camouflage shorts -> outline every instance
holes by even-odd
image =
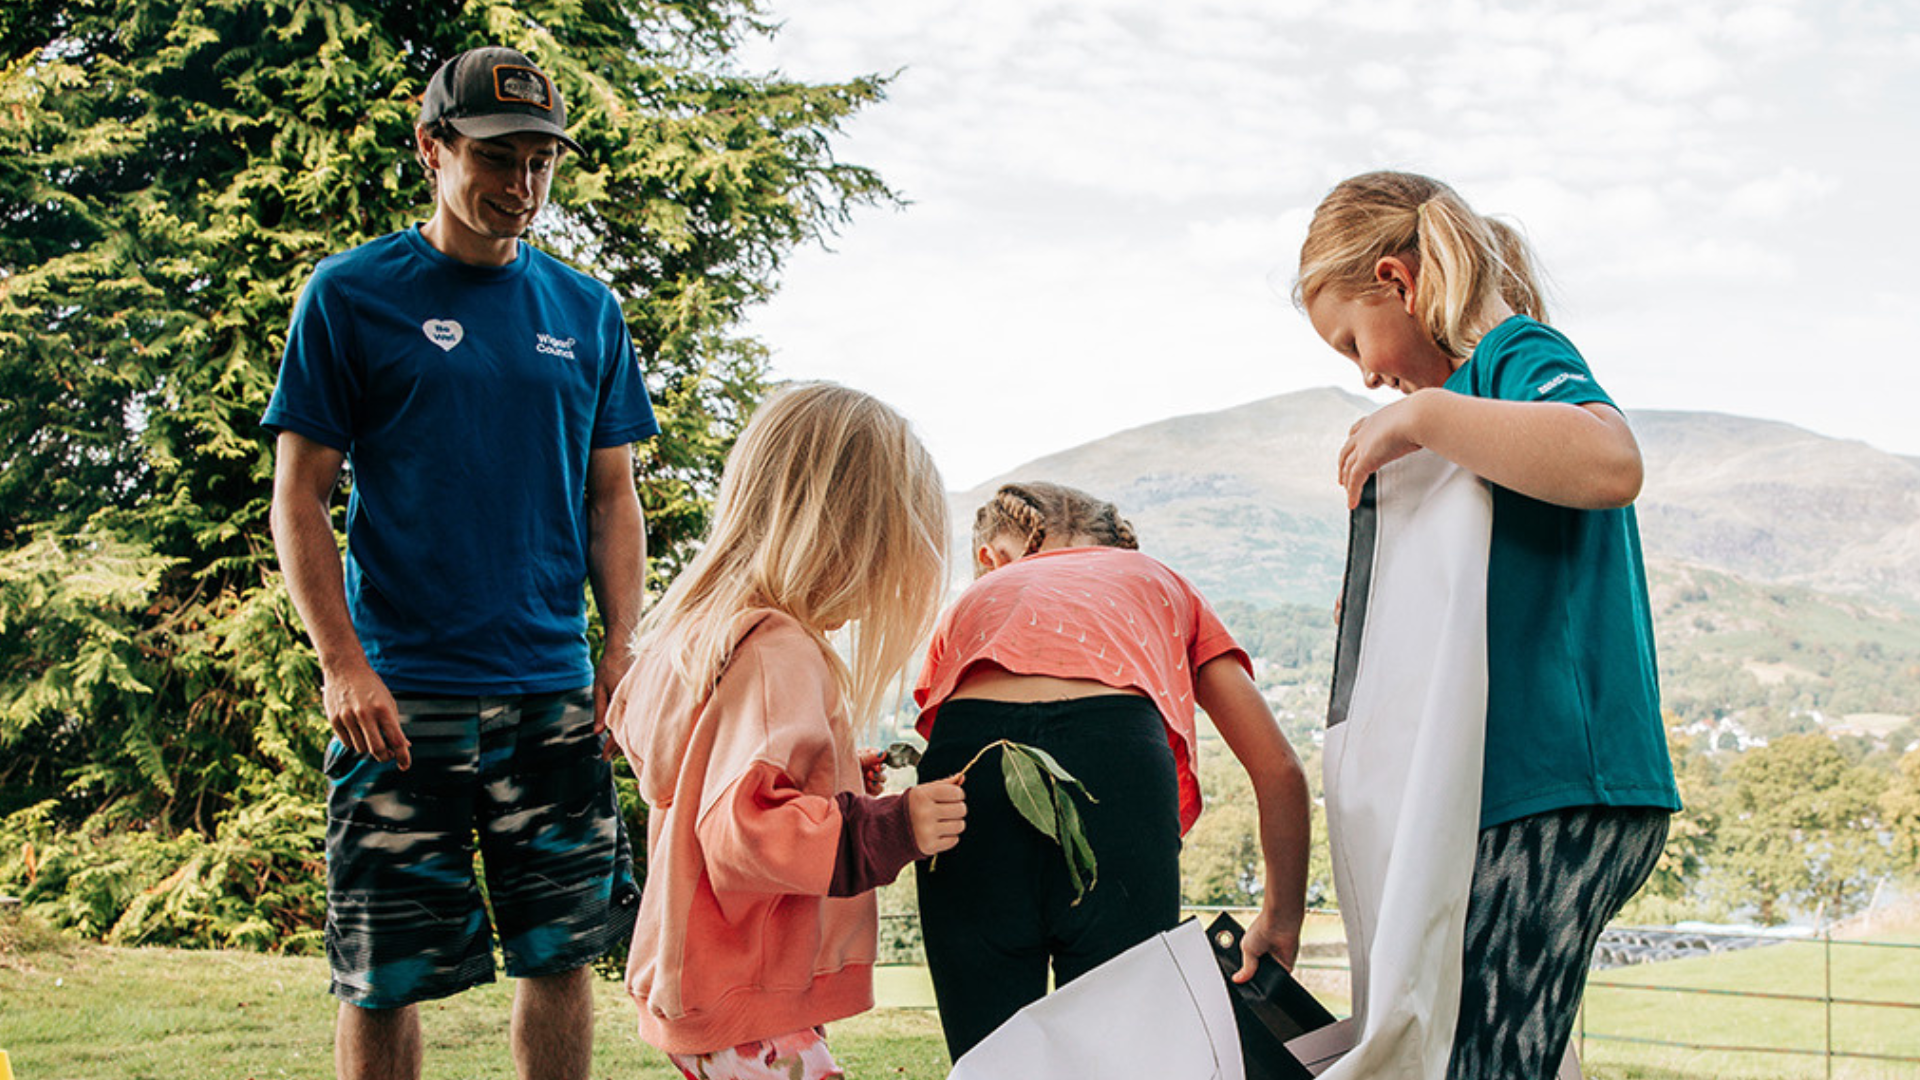
[[[411,767],[404,772],[333,741],[325,758],[329,791],[327,947],[335,996],[365,1008],[391,1008],[448,995],[494,979],[493,930],[496,925],[508,975],[518,978],[560,973],[592,962],[631,932],[638,902],[629,844],[599,736],[594,736],[592,689],[547,694],[476,698],[400,698],[401,724],[411,748]],[[476,848],[486,870],[485,900],[475,873]]]

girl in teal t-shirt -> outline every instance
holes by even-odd
[[[1320,336],[1359,367],[1367,387],[1391,386],[1407,396],[1356,423],[1339,455],[1338,471],[1352,507],[1376,469],[1419,448],[1431,450],[1492,484],[1494,505],[1487,580],[1488,702],[1480,835],[1467,918],[1462,995],[1449,1078],[1551,1077],[1566,1048],[1596,937],[1652,870],[1678,802],[1661,721],[1650,613],[1633,503],[1643,479],[1642,461],[1630,428],[1567,338],[1548,327],[1530,253],[1516,230],[1475,213],[1450,187],[1424,176],[1379,171],[1344,180],[1317,207],[1303,246],[1295,296]]]

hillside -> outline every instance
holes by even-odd
[[[1353,422],[1375,407],[1366,397],[1326,388],[1283,395],[1222,411],[1174,418],[1126,431],[1036,460],[954,498],[956,521],[963,524],[997,483],[1016,478],[1051,479],[1080,486],[1114,500],[1135,524],[1147,548],[1209,588],[1257,603],[1331,604],[1343,565],[1347,514],[1333,477],[1335,456]],[[1778,422],[1709,413],[1649,411],[1630,413],[1648,469],[1637,511],[1649,560],[1704,566],[1752,581],[1898,600],[1920,609],[1920,462],[1852,441],[1827,438]]]
[[[1794,714],[1920,716],[1920,462],[1851,441],[1826,438],[1782,423],[1709,413],[1652,411],[1630,413],[1648,468],[1638,511],[1647,556],[1667,704],[1687,720],[1744,710],[1779,730],[1806,722]],[[1316,613],[1294,619],[1307,640],[1288,641],[1271,660],[1299,675],[1309,698],[1325,683],[1316,667],[1331,654],[1315,636],[1331,633],[1330,611],[1344,565],[1347,513],[1332,471],[1337,451],[1352,423],[1375,406],[1367,398],[1330,388],[1285,395],[1214,413],[1172,418],[1047,456],[952,498],[957,528],[970,526],[973,511],[998,484],[1009,479],[1048,479],[1073,484],[1114,500],[1135,525],[1144,548],[1184,572],[1222,606],[1235,605],[1239,632],[1264,608]]]

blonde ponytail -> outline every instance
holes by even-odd
[[[1492,298],[1501,297],[1517,312],[1545,322],[1546,315],[1532,257],[1523,237],[1512,227],[1477,214],[1446,184],[1417,174],[1374,171],[1337,184],[1317,208],[1302,247],[1294,303],[1302,307],[1326,289],[1341,297],[1363,296],[1382,287],[1375,274],[1379,260],[1392,256],[1405,260],[1417,270],[1413,312],[1441,351],[1465,360],[1487,328],[1476,322]]]

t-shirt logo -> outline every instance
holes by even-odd
[[[464,330],[459,322],[452,320],[431,319],[422,324],[423,331],[428,339],[443,350],[449,352],[463,340]]]
[[[542,353],[571,360],[576,358],[574,350],[576,339],[572,337],[560,338],[544,333],[537,333],[536,338],[536,350]]]
[[[1551,392],[1566,383],[1571,382],[1585,383],[1590,381],[1588,377],[1577,373],[1567,372],[1558,375],[1536,388],[1536,394],[1542,396]]]

